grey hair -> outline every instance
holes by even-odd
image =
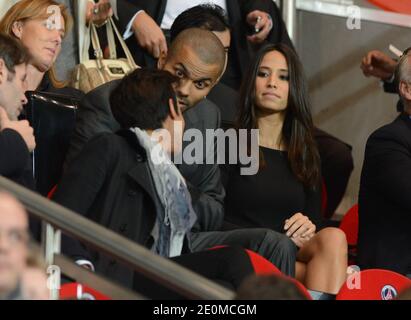
[[[399,93],[400,97],[405,107],[407,104],[405,100],[402,96],[400,91],[399,88],[401,81],[405,82],[411,85],[411,63],[410,65],[411,52],[408,52],[402,56],[399,60],[395,70],[395,82],[397,86]]]

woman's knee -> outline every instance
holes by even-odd
[[[317,238],[318,246],[319,250],[335,255],[346,255],[348,248],[346,236],[344,232],[341,229],[329,227],[331,228],[326,228],[317,233]]]

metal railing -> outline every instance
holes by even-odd
[[[59,230],[101,252],[118,260],[137,272],[142,274],[189,299],[233,299],[233,292],[169,260],[154,254],[144,247],[71,211],[5,178],[0,176],[0,189],[7,191],[16,197],[34,217],[46,222],[58,230],[51,230],[45,241],[53,241],[48,246],[53,253],[53,262],[66,262],[59,254]],[[117,298],[140,298],[136,295],[129,295],[124,291],[118,291]],[[82,279],[97,289],[94,281],[87,281],[87,276],[82,275]],[[101,292],[112,297],[112,292]],[[70,275],[75,275],[77,269],[72,271]],[[99,288],[107,287],[103,284]]]

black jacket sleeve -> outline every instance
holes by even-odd
[[[122,33],[125,31],[128,24],[136,13],[141,10],[143,10],[143,8],[139,5],[126,0],[117,0],[117,11],[119,20],[118,21],[119,25],[119,29]]]
[[[367,184],[373,186],[378,193],[388,199],[392,204],[411,212],[411,198],[408,192],[411,188],[411,148],[409,143],[404,136],[407,132],[396,131],[391,127],[384,127],[373,134],[367,143],[365,155],[366,157],[365,163],[367,164],[365,170],[373,173],[367,175],[368,179]]]
[[[58,186],[53,198],[53,200],[65,207],[89,219],[89,210],[106,178],[107,171],[110,165],[110,144],[107,144],[104,135],[99,135],[86,144],[85,146],[69,167]],[[63,235],[62,240],[62,252],[75,260],[84,259],[95,263],[86,247],[76,239]]]
[[[0,175],[7,177],[13,176],[17,175],[24,170],[26,166],[30,156],[30,154],[27,146],[23,139],[18,132],[10,129],[6,129],[0,132]]]

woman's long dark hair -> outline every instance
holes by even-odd
[[[288,150],[288,159],[293,173],[305,186],[314,189],[318,187],[320,183],[320,162],[318,150],[313,137],[313,123],[310,110],[311,108],[308,96],[306,81],[303,72],[302,66],[296,53],[290,48],[283,44],[269,45],[264,46],[257,54],[250,66],[241,86],[240,95],[240,110],[237,122],[237,129],[258,129],[258,119],[256,107],[254,103],[255,99],[255,84],[259,68],[263,59],[266,54],[273,51],[277,51],[283,54],[287,62],[289,77],[289,90],[288,101],[284,123],[282,131],[282,140]]]

